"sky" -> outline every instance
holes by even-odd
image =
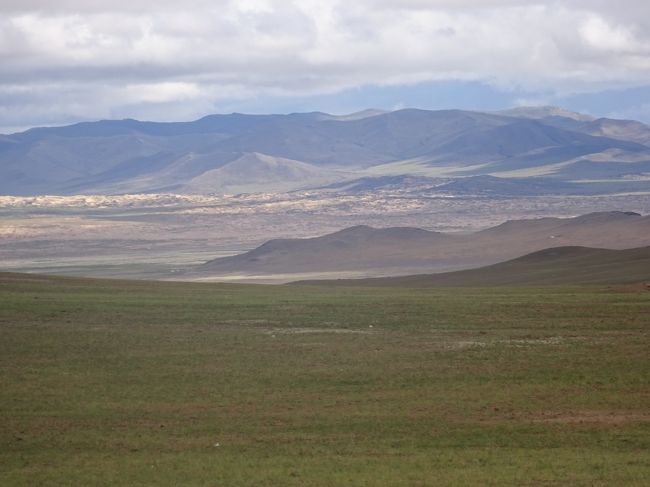
[[[169,121],[192,120],[211,113],[286,113],[312,110],[340,114],[371,108],[391,110],[406,107],[430,109],[454,108],[488,110],[527,105],[556,105],[596,115],[650,121],[650,0],[637,0],[211,0],[0,0],[0,133],[10,133],[35,126],[56,125],[107,118]]]

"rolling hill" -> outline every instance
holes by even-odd
[[[199,273],[249,273],[254,274],[295,273],[307,272],[387,268],[397,268],[416,263],[427,258],[433,245],[448,241],[449,246],[455,238],[449,235],[415,228],[401,227],[378,229],[367,226],[355,226],[330,234],[309,239],[280,239],[268,241],[259,247],[243,254],[211,261],[200,267]]]
[[[650,247],[616,250],[572,246],[545,249],[508,261],[485,267],[454,272],[381,278],[304,281],[299,281],[295,284],[351,286],[428,287],[461,286],[466,287],[526,285],[524,286],[591,284],[617,284],[646,283],[650,287]]]
[[[208,276],[319,273],[362,271],[370,276],[397,275],[426,271],[431,272],[463,269],[492,264],[551,247],[581,246],[623,249],[650,245],[650,217],[630,212],[605,212],[588,214],[573,218],[548,218],[509,221],[495,227],[469,234],[448,234],[413,228],[391,228],[377,229],[365,226],[358,226],[315,238],[272,240],[248,252],[207,262],[197,269],[198,274]]]

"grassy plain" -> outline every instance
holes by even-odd
[[[109,281],[0,274],[0,485],[187,486],[304,486],[565,485],[645,485],[650,475],[650,292],[633,288],[365,289]]]

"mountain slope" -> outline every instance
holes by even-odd
[[[303,164],[344,172],[337,175],[339,181],[349,178],[348,172],[355,172],[358,178],[381,175],[461,176],[494,175],[511,172],[513,177],[529,177],[528,170],[542,177],[549,176],[561,181],[607,179],[624,181],[630,178],[647,178],[650,158],[650,128],[635,121],[593,120],[556,109],[518,110],[503,113],[486,113],[456,110],[436,111],[405,109],[392,112],[369,111],[347,116],[334,116],[318,112],[283,115],[213,115],[191,122],[154,123],[131,120],[86,122],[64,127],[38,128],[0,138],[0,194],[27,195],[35,194],[116,193],[166,191],[229,191],[228,170],[218,171],[221,167],[249,154],[260,154],[280,160],[289,160],[304,170],[305,181],[277,181],[277,187],[305,187],[315,182],[322,184]],[[254,190],[260,186],[253,180],[236,182],[245,192]],[[286,172],[294,177],[299,170]]]
[[[615,250],[581,247],[558,247],[539,251],[505,262],[481,268],[447,273],[418,275],[384,278],[338,280],[334,281],[298,281],[293,284],[356,286],[434,287],[445,286],[501,286],[524,285],[531,286],[544,285],[595,284],[622,284],[644,282],[650,283],[650,247],[621,250]]]
[[[211,193],[215,192],[234,193],[246,193],[270,191],[288,191],[311,185],[323,184],[341,179],[342,173],[333,170],[329,170],[298,161],[256,153],[248,153],[218,168],[207,171],[193,178],[181,187],[180,191],[184,193]]]
[[[552,106],[531,106],[529,107],[523,106],[519,107],[497,111],[498,114],[510,116],[517,118],[526,118],[542,120],[542,119],[557,118],[563,118],[578,121],[591,121],[596,118],[592,116],[572,111],[560,107]]]
[[[581,132],[596,136],[602,136],[635,142],[647,145],[650,144],[650,127],[640,122],[629,120],[618,120],[606,118],[601,118],[580,125],[576,128]]]
[[[553,127],[534,120],[516,120],[514,122],[486,129],[472,131],[449,142],[437,148],[438,159],[451,161],[458,159],[470,163],[506,160],[517,157],[528,156],[529,163],[536,163],[536,159],[531,157],[531,151],[536,151],[534,155],[542,158],[551,148],[562,148],[562,153],[555,151],[554,157],[565,159],[571,157],[601,151],[610,148],[617,148],[632,151],[640,151],[648,149],[640,144],[602,137],[596,137]]]

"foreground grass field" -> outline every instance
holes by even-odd
[[[253,286],[81,280],[0,274],[0,485],[195,486],[637,485],[646,485],[650,474],[650,292],[641,289],[569,288],[511,289],[331,289],[285,286]]]

